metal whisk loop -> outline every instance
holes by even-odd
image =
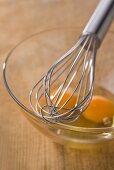
[[[73,63],[68,74],[63,82],[58,88],[55,93],[53,99],[51,99],[51,93],[48,92],[52,91],[50,89],[51,86],[46,86],[46,83],[50,84],[51,78],[51,76],[50,75],[48,79],[44,78],[44,81],[48,81],[44,83],[44,93],[47,93],[45,94],[44,94],[47,106],[49,111],[49,115],[50,115],[55,118],[60,118],[64,120],[69,119],[70,121],[73,117],[74,120],[74,114],[76,119],[79,115],[75,113],[76,109],[80,114],[80,110],[83,111],[83,108],[82,108],[80,103],[83,102],[83,106],[84,104],[83,100],[84,100],[86,94],[87,94],[86,90],[87,86],[87,82],[86,81],[86,85],[84,89],[84,94],[82,98],[82,102],[81,100],[79,104],[80,94],[80,92],[82,87],[82,83],[85,75],[85,71],[89,68],[88,70],[90,70],[92,66],[91,64],[89,65],[87,60],[86,62],[86,57],[87,57],[89,50],[90,52],[91,45],[93,45],[93,41],[95,41],[93,36],[87,36],[87,41],[85,41],[85,42],[81,49],[86,50],[84,49],[88,42],[89,42],[89,45],[84,57],[82,61],[83,61],[83,69],[81,71],[82,75],[75,88],[71,94],[71,96],[66,100],[62,106],[63,107],[59,107],[59,105],[63,97],[68,90],[68,89],[71,85],[71,84],[76,76],[78,72],[78,67],[71,78],[70,76],[70,80],[67,84],[66,88],[64,88],[66,81],[72,70],[75,69],[77,63],[77,58],[80,56],[75,56],[74,62]],[[78,96],[76,101],[74,102],[76,103],[74,108],[65,108],[65,106],[76,92],[77,92]],[[90,85],[88,86],[91,86],[93,82],[92,78],[90,81]],[[61,112],[62,109],[66,110],[66,112],[62,113]],[[91,70],[87,76],[89,77],[92,70]],[[56,97],[56,101],[54,103],[53,101]],[[95,56],[96,55],[94,55],[91,61],[92,61]],[[81,61],[81,64],[79,65],[79,69],[82,63]],[[79,92],[76,91],[79,89]],[[76,107],[80,105],[80,107]],[[80,58],[82,59],[81,55]],[[92,89],[88,89],[91,90],[92,92]],[[95,47],[94,45],[94,47],[93,50]],[[73,67],[74,65],[75,67]],[[56,81],[58,81],[57,79]],[[48,103],[47,101],[48,99]],[[51,111],[50,109],[51,107]],[[60,110],[60,114],[59,112]],[[53,69],[54,71],[54,68]]]
[[[29,99],[32,107],[35,112],[38,116],[42,117],[47,121],[54,123],[57,121],[61,122],[65,122],[70,123],[68,122],[74,121],[80,116],[85,109],[89,103],[91,99],[91,95],[93,90],[93,88],[89,88],[87,92],[87,86],[89,81],[89,87],[91,87],[93,83],[93,76],[90,75],[94,73],[92,67],[94,62],[95,54],[94,52],[96,47],[96,45],[95,47],[96,41],[95,37],[91,35],[87,35],[87,36],[82,37],[78,43],[70,51],[69,56],[65,57],[61,57],[57,63],[61,62],[61,65],[57,64],[58,65],[55,64],[51,67],[47,74],[34,86],[30,93]],[[78,72],[81,72],[81,76],[79,77],[78,82],[73,90],[71,94],[61,107],[59,107],[59,105],[66,92],[67,92],[69,88],[76,78],[78,74]],[[68,68],[68,74],[64,76],[66,76],[63,81],[58,87],[53,95],[53,99],[51,96],[52,96],[51,92],[51,88],[53,88],[54,84],[58,84],[55,82],[58,81],[61,76]],[[75,107],[73,108],[66,108],[65,106],[69,101],[72,97],[72,96],[78,94],[77,96],[77,100],[75,102]],[[81,94],[80,94],[85,74],[86,74],[87,77],[84,90],[83,98]],[[34,89],[36,91],[35,94],[36,101],[35,107],[32,101],[32,97]],[[93,54],[91,56],[87,58],[89,52]],[[41,99],[43,100],[45,104],[41,104]],[[64,113],[61,113],[62,108],[64,111]],[[58,75],[58,71],[59,69],[60,73]],[[78,99],[82,98],[82,100],[81,101]],[[89,46],[86,48],[87,44]],[[88,70],[88,74],[86,73]]]
[[[100,45],[112,21],[114,17],[114,0],[101,0],[92,16],[83,31],[78,41],[68,52],[58,59],[48,71],[44,77],[34,86],[30,92],[29,97],[30,104],[35,114],[40,117],[51,123],[59,122],[68,123],[74,121],[79,117],[80,117],[83,112],[88,106],[91,100],[92,96],[94,81],[95,60],[96,56],[97,49]],[[70,107],[68,104],[73,99],[74,106]]]

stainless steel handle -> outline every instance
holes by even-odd
[[[111,23],[114,17],[114,0],[101,0],[94,12],[92,16],[84,29],[82,33],[82,35],[93,34],[95,34],[98,39],[98,45],[99,47],[101,43]]]

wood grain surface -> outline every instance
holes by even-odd
[[[23,115],[14,102],[8,94],[3,84],[2,79],[2,69],[0,75],[0,170],[114,170],[114,152],[107,153],[102,150],[97,151],[85,150],[78,150],[69,148],[65,148],[64,146],[54,143],[40,132],[36,129],[30,123]],[[49,28],[57,27],[62,26],[83,26],[88,19],[99,0],[35,0],[0,0],[0,64],[1,68],[7,54],[12,49],[14,45],[27,36],[33,33]],[[114,30],[114,23],[111,28]]]

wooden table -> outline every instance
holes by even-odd
[[[68,148],[64,148],[63,146],[54,143],[49,139],[33,127],[30,123],[21,113],[17,106],[8,94],[2,82],[2,72],[0,72],[0,170],[114,170],[114,152],[109,153],[105,153],[100,150],[96,152],[89,150],[82,151]],[[88,19],[94,8],[98,2],[98,0],[45,0],[0,0],[0,63],[1,67],[4,60],[9,51],[11,50],[14,45],[27,36],[35,32],[39,31],[43,29],[51,28],[61,26],[84,26],[84,24]],[[114,23],[112,27],[114,31]]]

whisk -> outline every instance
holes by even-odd
[[[51,123],[60,122],[65,123],[69,123],[74,121],[80,117],[84,111],[88,106],[91,100],[93,91],[94,83],[95,61],[97,49],[99,48],[104,37],[105,36],[114,17],[114,0],[101,0],[92,16],[84,29],[77,42],[70,50],[56,61],[41,80],[39,80],[31,90],[29,96],[30,104],[33,110],[36,115]],[[70,100],[73,100],[74,104],[73,108],[66,107]],[[65,101],[65,96],[69,91],[70,93]],[[33,98],[35,98],[35,103],[34,105]],[[74,102],[74,96],[76,96]]]

